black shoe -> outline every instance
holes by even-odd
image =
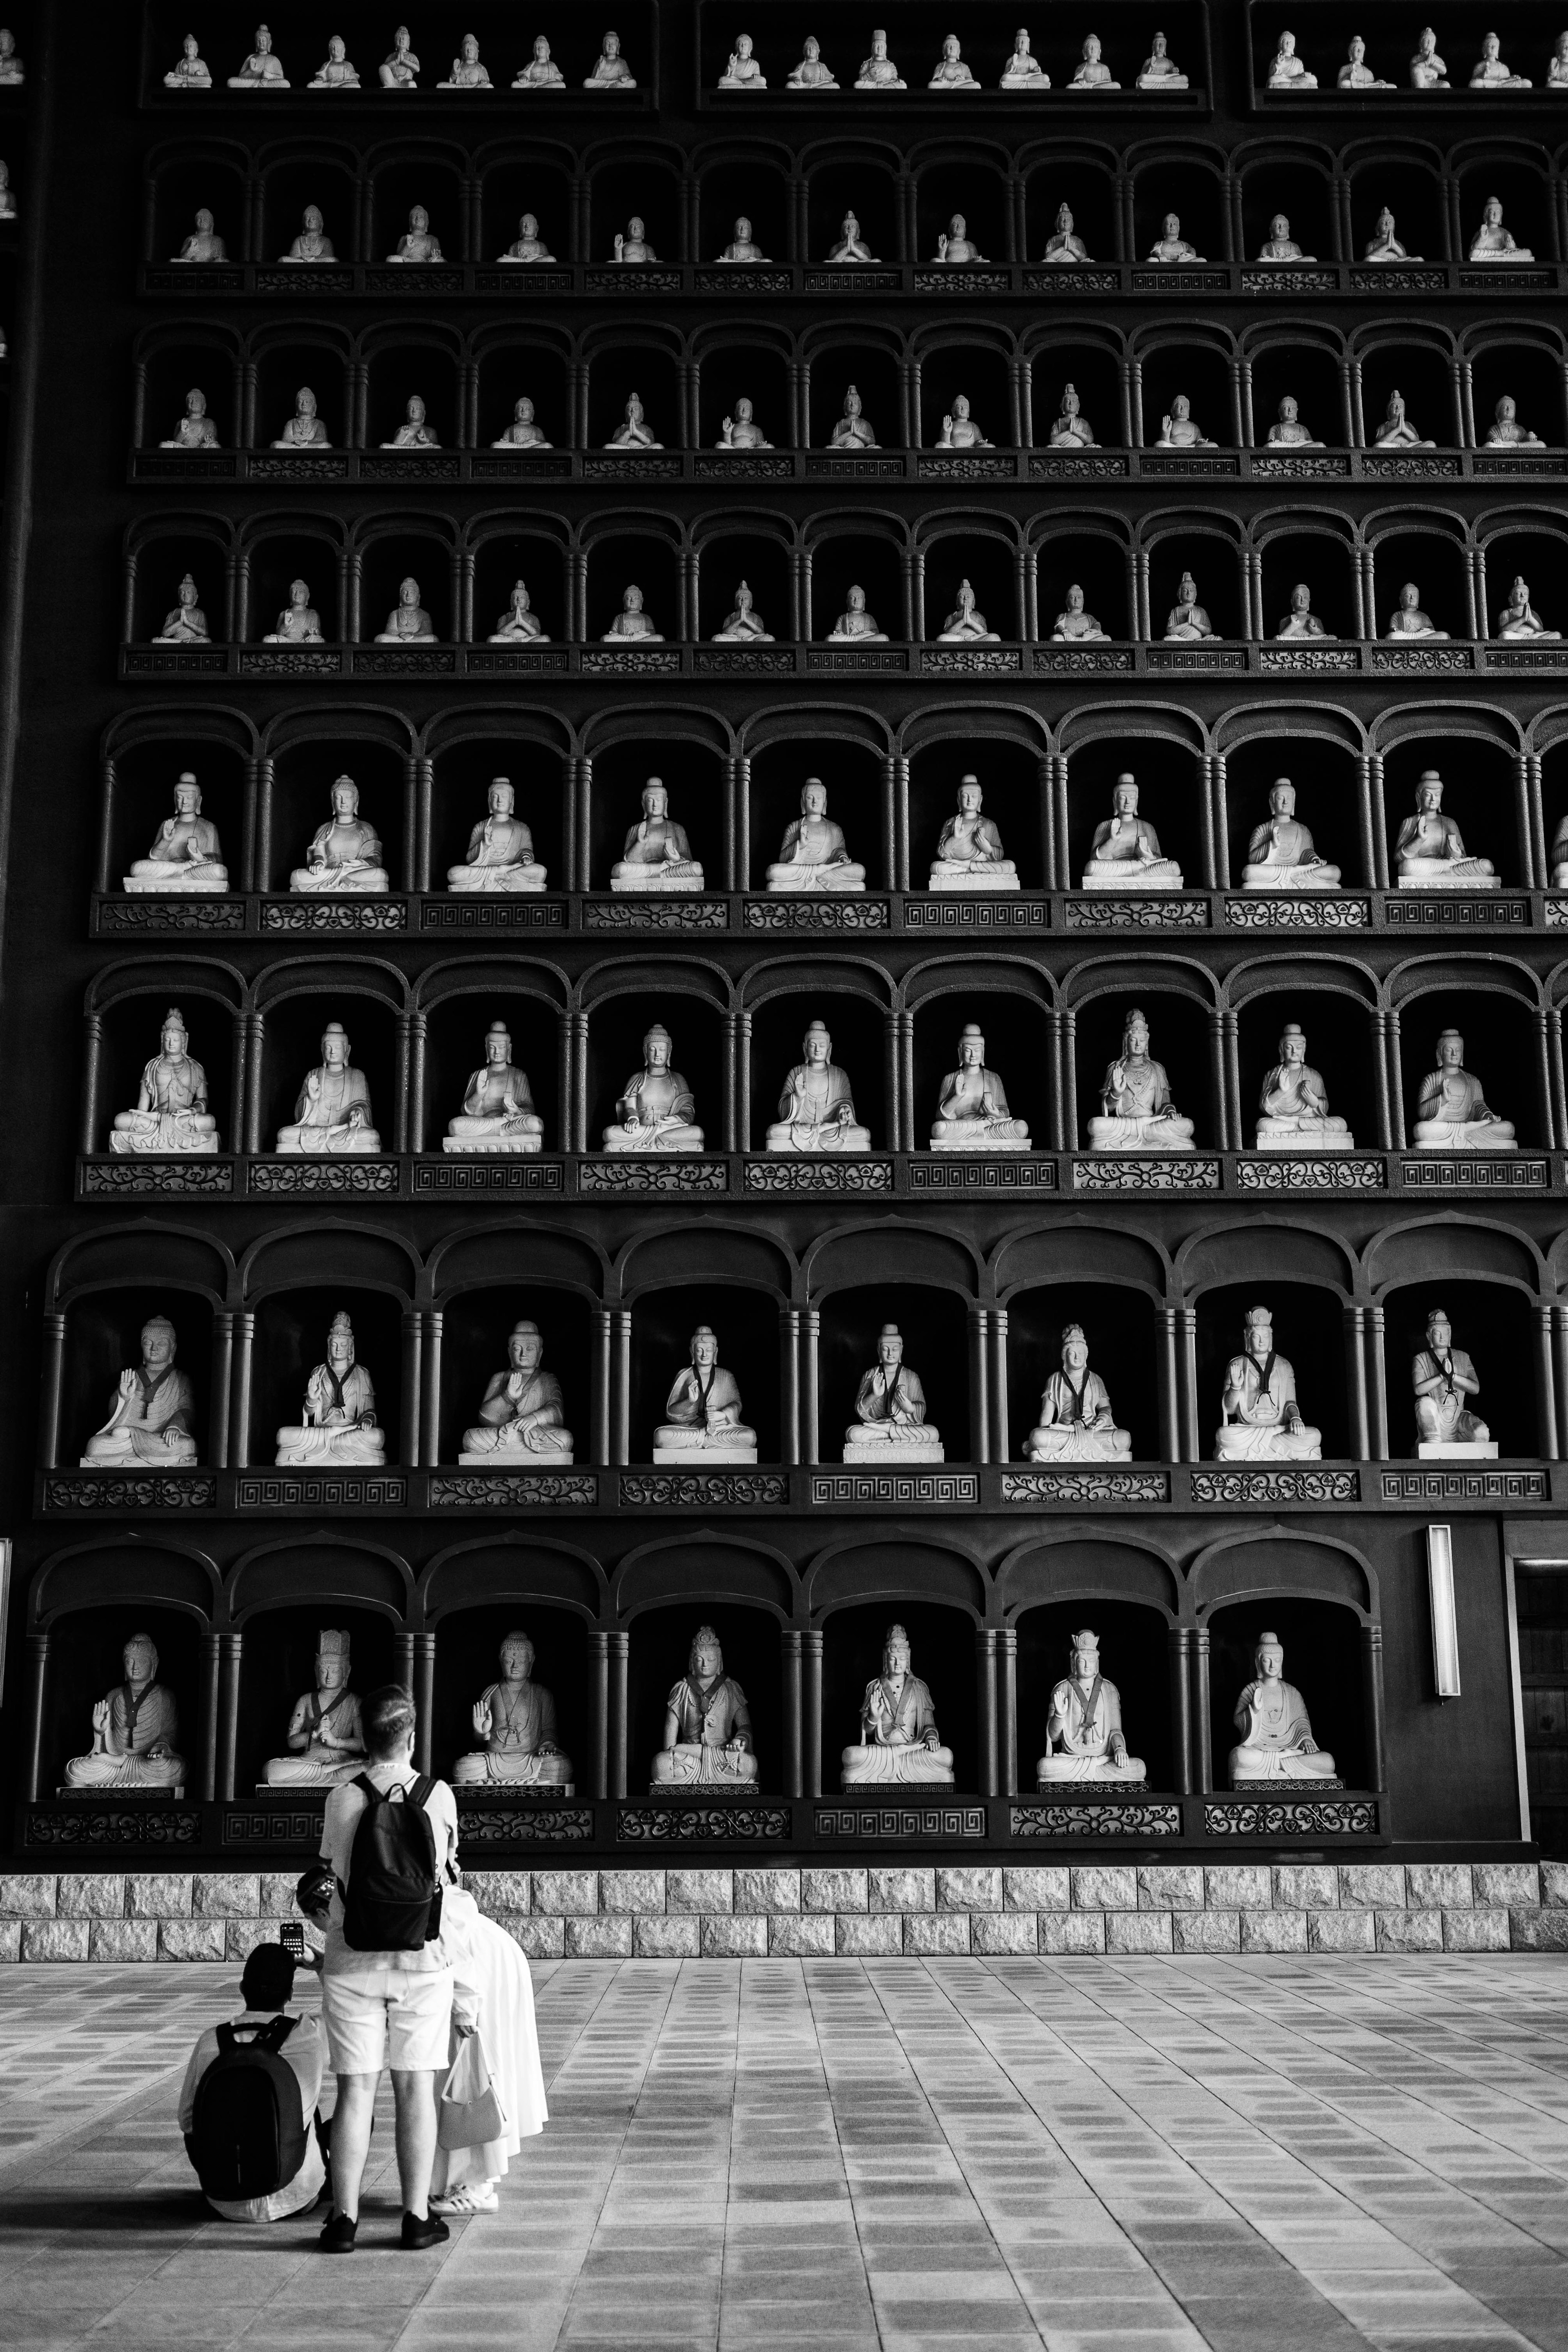
[[[332,2210],[321,2231],[318,2242],[319,2251],[329,2253],[346,2253],[355,2250],[358,2221]]]
[[[402,2218],[401,2247],[408,2251],[423,2251],[449,2240],[450,2232],[447,2223],[439,2216],[429,2214],[420,2219],[405,2210]]]

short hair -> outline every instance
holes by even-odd
[[[396,1753],[416,1726],[416,1715],[412,1695],[405,1686],[391,1683],[370,1693],[362,1704],[362,1725],[372,1759],[380,1761]]]
[[[248,2010],[282,2010],[292,1997],[296,1962],[281,1942],[265,1941],[254,1948],[246,1959],[242,1979],[242,1995]]]

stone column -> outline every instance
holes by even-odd
[[[1210,1635],[1206,1624],[1193,1629],[1193,1713],[1192,1732],[1195,1753],[1195,1791],[1205,1794],[1213,1790],[1213,1750],[1210,1685]]]
[[[974,1639],[976,1686],[976,1776],[979,1793],[984,1798],[997,1793],[995,1659],[995,1636],[993,1629],[976,1626]]]
[[[427,1309],[424,1318],[424,1360],[422,1382],[422,1428],[420,1461],[426,1467],[433,1467],[440,1461],[440,1423],[442,1355],[444,1315],[440,1309]]]
[[[44,1740],[50,1636],[47,1630],[28,1635],[29,1671],[29,1726],[26,1791],[29,1800],[36,1801],[45,1793],[42,1785],[44,1764]]]
[[[610,1464],[623,1466],[629,1462],[631,1311],[624,1307],[612,1310],[610,1434]]]
[[[418,1772],[427,1775],[432,1772],[434,1693],[436,1650],[436,1634],[429,1631],[411,1636],[414,1653],[414,1691],[416,1717],[415,1761]]]
[[[804,1794],[803,1768],[803,1685],[802,1632],[796,1628],[784,1628],[781,1633],[783,1748],[783,1789],[785,1797],[797,1798]]]
[[[800,1311],[784,1306],[779,1312],[781,1367],[781,1460],[788,1465],[799,1463],[801,1455]]]
[[[419,1444],[421,1423],[421,1319],[417,1311],[405,1309],[402,1316],[402,1393],[400,1406],[397,1461],[406,1466],[414,1466],[420,1461]]]
[[[1542,1457],[1548,1460],[1559,1459],[1558,1418],[1552,1333],[1552,1306],[1537,1301],[1532,1309],[1536,1340],[1535,1351],[1536,1393],[1539,1443]]]
[[[59,1466],[60,1454],[64,1351],[67,1324],[66,1314],[53,1309],[44,1316],[44,1353],[40,1434],[43,1466],[49,1468]]]
[[[1184,1307],[1176,1309],[1180,1339],[1180,1412],[1183,1437],[1183,1459],[1194,1463],[1202,1459],[1199,1433],[1199,1402],[1197,1396],[1195,1350],[1196,1330],[1196,1313],[1194,1308]]]
[[[589,1023],[587,1012],[576,1008],[566,1014],[572,1076],[571,1098],[566,1109],[564,1141],[568,1150],[581,1154],[590,1148],[588,1133],[588,1065]]]
[[[420,1154],[426,1148],[426,1014],[423,1009],[415,1009],[408,1016],[408,1070],[406,1090],[406,1114],[407,1130],[403,1149],[413,1154]]]
[[[231,1414],[228,1458],[230,1465],[240,1469],[248,1465],[251,1414],[251,1397],[256,1314],[244,1311],[235,1316]]]
[[[1384,1750],[1385,1739],[1382,1624],[1369,1622],[1361,1626],[1364,1735],[1367,1748],[1368,1785],[1377,1792],[1385,1790]]]
[[[588,1634],[590,1751],[586,1763],[587,1795],[603,1801],[608,1794],[610,1733],[610,1691],[609,1633],[595,1627]]]
[[[1005,1465],[1011,1459],[1006,1349],[1008,1323],[1007,1309],[997,1307],[989,1310],[989,1333],[991,1460]]]
[[[1016,1700],[1016,1633],[1015,1627],[1007,1626],[995,1630],[997,1696],[996,1723],[998,1785],[996,1793],[1009,1798],[1018,1793]]]
[[[628,1733],[627,1676],[629,1639],[627,1633],[618,1630],[606,1634],[609,1671],[608,1743],[608,1797],[624,1800],[627,1792],[627,1753]]]
[[[800,1352],[800,1461],[808,1465],[819,1463],[819,1365],[820,1310],[808,1308],[801,1310],[799,1327]]]
[[[1556,1377],[1554,1383],[1558,1407],[1560,1459],[1563,1453],[1568,1453],[1568,1309],[1558,1304],[1553,1309],[1554,1361]]]
[[[1167,1628],[1167,1658],[1173,1775],[1174,1788],[1179,1794],[1190,1794],[1194,1787],[1193,1755],[1193,1628],[1173,1624]]]
[[[198,1744],[200,1761],[200,1795],[203,1801],[211,1802],[216,1799],[218,1780],[219,1701],[221,1636],[209,1630],[202,1637]]]
[[[893,1014],[896,1048],[900,1113],[900,1132],[889,1139],[896,1148],[912,1153],[918,1147],[914,1081],[914,1015],[908,1007],[900,1007]]]
[[[237,1630],[221,1636],[219,1687],[218,1801],[232,1803],[236,1795],[237,1748],[240,1673],[244,1637]]]
[[[86,1065],[82,1102],[82,1118],[79,1148],[84,1155],[90,1154],[98,1148],[103,1030],[102,1014],[91,1011],[84,1019]]]
[[[1363,1307],[1346,1307],[1342,1311],[1342,1318],[1350,1416],[1350,1449],[1358,1461],[1372,1459],[1366,1372],[1365,1310]]]
[[[803,1732],[802,1736],[803,1794],[809,1799],[823,1794],[822,1754],[823,1633],[820,1628],[806,1628],[802,1634],[803,1691]]]
[[[207,1457],[214,1467],[220,1470],[227,1465],[231,1401],[234,1320],[233,1314],[219,1310],[213,1317]]]
[[[1180,1395],[1177,1339],[1177,1309],[1166,1306],[1157,1310],[1161,1343],[1157,1367],[1157,1382],[1162,1457],[1172,1465],[1182,1459]]]
[[[969,1387],[969,1458],[977,1465],[988,1463],[991,1458],[991,1438],[988,1317],[984,1308],[972,1304],[967,1310]]]
[[[1371,1458],[1381,1462],[1390,1459],[1384,1348],[1384,1310],[1373,1304],[1365,1309],[1365,1339],[1367,1354]]]

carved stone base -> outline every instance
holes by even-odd
[[[931,872],[928,887],[931,892],[968,891],[1016,892],[1022,888],[1016,874],[999,876],[982,867],[939,873],[934,867]]]
[[[1298,1130],[1288,1136],[1266,1136],[1259,1130],[1256,1137],[1255,1149],[1261,1153],[1352,1153],[1355,1149],[1353,1135],[1325,1133],[1310,1134],[1304,1130]]]
[[[612,873],[611,890],[615,895],[661,893],[677,895],[700,896],[705,893],[705,880],[700,872],[691,877],[666,877],[658,868],[649,867],[635,877],[617,873]]]
[[[842,1458],[846,1465],[860,1466],[910,1465],[928,1467],[944,1464],[944,1448],[939,1437],[924,1444],[912,1437],[858,1444],[852,1437],[845,1444]]]
[[[956,1136],[931,1137],[929,1147],[931,1150],[943,1152],[996,1152],[1018,1155],[1033,1149],[1026,1139],[977,1132],[973,1135],[961,1134]]]
[[[1421,1441],[1415,1450],[1417,1460],[1496,1460],[1500,1454],[1497,1442],[1436,1442]]]
[[[459,1452],[458,1466],[478,1468],[489,1471],[527,1471],[536,1469],[549,1470],[574,1467],[574,1453],[569,1449],[563,1452],[552,1451],[547,1454],[530,1454],[520,1448],[507,1453],[492,1452],[482,1454]]]
[[[122,887],[126,894],[164,896],[184,895],[224,895],[229,887],[226,880],[191,880],[177,878],[177,868],[171,867],[167,877],[128,877],[122,878]]]
[[[654,1445],[653,1456],[654,1466],[678,1466],[715,1470],[734,1466],[755,1465],[759,1458],[756,1445],[718,1447],[706,1445],[695,1440],[689,1445]]]
[[[1080,882],[1081,890],[1091,893],[1120,892],[1182,891],[1184,886],[1180,868],[1171,861],[1138,863],[1129,860],[1122,866],[1089,866]]]
[[[537,1154],[542,1151],[542,1137],[537,1133],[507,1139],[445,1137],[441,1149],[447,1154]]]
[[[100,1786],[95,1788],[58,1786],[55,1792],[56,1800],[72,1804],[90,1804],[102,1806],[110,1802],[121,1802],[129,1798],[176,1802],[185,1797],[184,1783],[172,1787],[165,1786],[116,1789],[111,1786]]]
[[[1397,887],[1402,890],[1441,890],[1495,891],[1502,888],[1500,877],[1484,877],[1457,869],[1452,876],[1425,875],[1417,877],[1405,873],[1399,877]]]

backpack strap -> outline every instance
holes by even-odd
[[[351,1784],[362,1791],[369,1803],[381,1801],[382,1793],[369,1778],[367,1773],[361,1771]]]
[[[298,2021],[294,2017],[280,2012],[272,2019],[267,2026],[258,2031],[255,2044],[275,2054],[280,2052]]]
[[[421,1809],[425,1808],[429,1795],[435,1785],[433,1778],[426,1775],[420,1775],[410,1785],[408,1791],[411,1801]]]
[[[226,2055],[236,2047],[235,2026],[230,2022],[221,2022],[215,2028],[219,2055]]]

